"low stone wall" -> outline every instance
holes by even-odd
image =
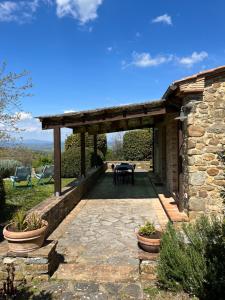
[[[123,162],[127,163],[134,164],[136,165],[136,169],[141,169],[149,171],[152,167],[152,162],[150,161],[107,161],[108,166],[110,169],[112,164],[116,165],[114,164],[119,164]]]
[[[46,241],[45,245],[39,249],[26,254],[16,254],[8,252],[8,247],[7,242],[1,243],[0,250],[0,288],[2,288],[3,282],[6,282],[8,274],[7,269],[11,264],[15,268],[14,275],[14,283],[16,286],[23,282],[30,282],[34,279],[41,281],[44,280],[48,280],[50,275],[54,272],[58,265],[59,260],[55,251],[57,243],[56,241]]]
[[[58,197],[53,197],[49,198],[42,202],[38,205],[34,207],[31,211],[37,211],[49,224],[47,235],[48,236],[53,232],[62,221],[69,213],[79,202],[84,195],[92,188],[96,181],[99,176],[105,172],[107,168],[107,164],[105,164],[98,168],[90,170],[90,171],[85,178],[78,182],[75,182],[75,185],[68,191],[64,190],[62,196]]]
[[[7,276],[7,268],[9,265],[13,265],[15,269],[15,282],[19,284],[24,281],[29,282],[34,279],[41,280],[48,280],[50,276],[58,266],[59,259],[56,250],[57,241],[47,240],[42,248],[25,254],[8,252],[8,246],[6,241],[0,243],[0,283],[6,282]],[[76,183],[76,185],[69,190],[64,190],[63,195],[59,197],[52,197],[47,199],[31,210],[32,211],[38,211],[44,219],[48,221],[49,225],[47,236],[49,236],[56,228],[59,224],[78,203],[85,194],[92,188],[99,176],[105,172],[107,168],[107,163],[96,169],[91,169],[87,177]]]

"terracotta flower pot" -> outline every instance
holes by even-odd
[[[43,244],[45,237],[46,231],[48,226],[48,222],[47,221],[43,221],[43,225],[41,228],[34,230],[30,231],[20,232],[12,231],[10,227],[13,224],[10,224],[6,225],[3,231],[4,238],[8,241],[9,251],[19,253],[26,253],[37,249],[41,247]]]
[[[158,231],[154,234],[149,237],[144,236],[142,235],[137,231],[136,233],[138,241],[139,246],[145,251],[147,252],[154,253],[158,253],[160,249],[160,243],[161,233],[162,232]]]

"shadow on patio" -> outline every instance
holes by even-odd
[[[124,199],[143,199],[158,198],[155,192],[147,175],[147,170],[146,172],[142,171],[143,172],[135,172],[135,184],[133,185],[129,183],[127,184],[119,183],[121,184],[114,185],[113,180],[113,173],[109,172],[105,173],[96,183],[96,184],[90,192],[85,198],[88,200],[105,199],[111,199],[115,200]]]

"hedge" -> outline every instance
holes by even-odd
[[[77,148],[69,147],[62,155],[62,177],[65,178],[70,178],[79,177],[81,172],[81,166],[80,168],[81,162],[80,150],[81,149]],[[86,170],[87,170],[94,166],[94,156],[93,149],[86,148]],[[98,151],[97,161],[97,165],[101,165],[103,162],[103,157],[102,152]]]
[[[12,176],[16,173],[15,172],[17,166],[21,166],[22,165],[21,162],[20,162],[16,160],[0,160],[0,177],[5,178]]]
[[[65,142],[65,151],[73,147],[74,148],[80,148],[80,135],[78,134],[70,134],[72,135],[68,136]],[[107,150],[107,141],[106,136],[105,134],[101,134],[97,136],[97,148],[103,155],[103,157],[105,157]],[[91,135],[86,134],[85,139],[87,149],[88,148],[92,148],[92,150],[94,145],[93,140],[93,136]]]
[[[130,160],[143,161],[150,160],[152,157],[152,130],[150,129],[147,129],[143,130],[138,130],[130,131],[125,133],[123,139],[123,151],[124,159],[126,160]]]
[[[0,207],[3,207],[5,204],[5,197],[6,195],[4,187],[4,182],[2,177],[0,175]]]

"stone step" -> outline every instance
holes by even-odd
[[[189,221],[188,217],[184,212],[180,212],[174,199],[170,196],[166,196],[165,194],[161,193],[159,193],[158,196],[163,207],[169,219],[173,222],[187,222]]]
[[[123,282],[133,282],[139,278],[139,266],[123,265],[117,266],[119,265],[95,265],[74,263],[70,263],[66,264],[60,264],[58,269],[54,274],[52,278],[58,280],[77,281],[88,282],[90,281],[98,283],[107,283],[112,282],[110,283]]]

